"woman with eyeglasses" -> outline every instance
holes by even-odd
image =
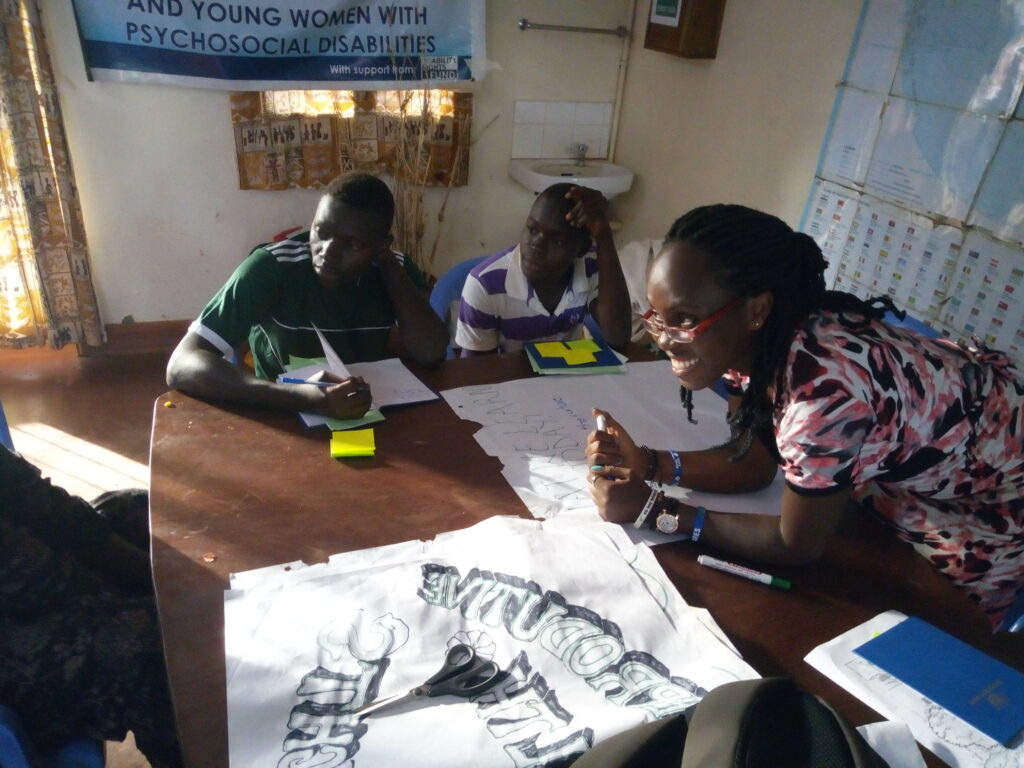
[[[633,522],[640,514],[663,532],[683,532],[723,550],[766,563],[801,564],[821,557],[850,502],[883,520],[979,604],[997,630],[1024,579],[1024,378],[1001,352],[963,348],[882,323],[888,300],[865,302],[850,294],[825,289],[825,258],[813,239],[770,215],[738,205],[712,205],[693,210],[674,222],[648,276],[650,311],[644,320],[687,394],[725,379],[729,393],[731,439],[710,450],[683,453],[637,445],[609,413],[598,412],[607,426],[591,434],[587,448],[592,492],[603,517],[614,522]],[[670,484],[717,493],[746,492],[767,486],[780,468],[785,479],[780,515],[736,515],[692,508],[658,494],[649,484]]]

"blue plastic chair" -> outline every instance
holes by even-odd
[[[6,418],[3,409],[2,403],[0,403],[0,444],[12,451],[14,450],[13,446],[13,442]],[[0,768],[5,768],[4,766],[0,765]]]
[[[456,305],[460,300],[464,284],[471,269],[484,259],[486,255],[466,260],[452,267],[442,275],[434,285],[429,298],[429,302],[432,308],[449,329],[450,336],[453,343],[458,310]],[[455,357],[455,347],[449,342],[447,356],[450,360]]]
[[[454,340],[458,310],[457,305],[460,300],[465,282],[470,270],[488,256],[484,255],[463,261],[451,268],[438,279],[431,292],[429,302],[434,311],[448,327],[452,343],[449,344],[447,357],[452,360],[456,355]],[[603,334],[596,320],[588,314],[585,318],[584,324],[591,336],[599,341],[603,341]]]
[[[934,339],[941,336],[940,332],[908,314],[901,320],[891,311],[885,314],[882,318],[883,322],[891,326],[902,327],[918,333],[928,338]]]
[[[0,704],[0,768],[104,768],[105,760],[102,742],[86,738],[79,738],[70,740],[51,753],[40,755],[33,746],[19,718],[9,707]]]

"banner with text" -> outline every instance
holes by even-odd
[[[373,0],[244,0],[228,2],[201,0],[73,0],[85,61],[94,79],[163,83],[235,90],[344,88],[367,89],[439,87],[453,88],[482,77],[484,66],[484,0],[420,0],[407,4]]]

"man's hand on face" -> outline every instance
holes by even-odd
[[[586,228],[592,237],[597,237],[610,229],[607,215],[608,201],[600,191],[585,187],[574,186],[566,194],[566,198],[577,202],[566,216],[567,221],[574,226]]]

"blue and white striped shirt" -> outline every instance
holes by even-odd
[[[598,271],[596,253],[592,250],[574,261],[572,277],[553,313],[547,311],[521,269],[519,245],[486,258],[472,269],[463,289],[455,340],[455,345],[465,350],[510,352],[519,350],[526,341],[570,340],[582,338],[584,321],[590,304],[598,295]]]

